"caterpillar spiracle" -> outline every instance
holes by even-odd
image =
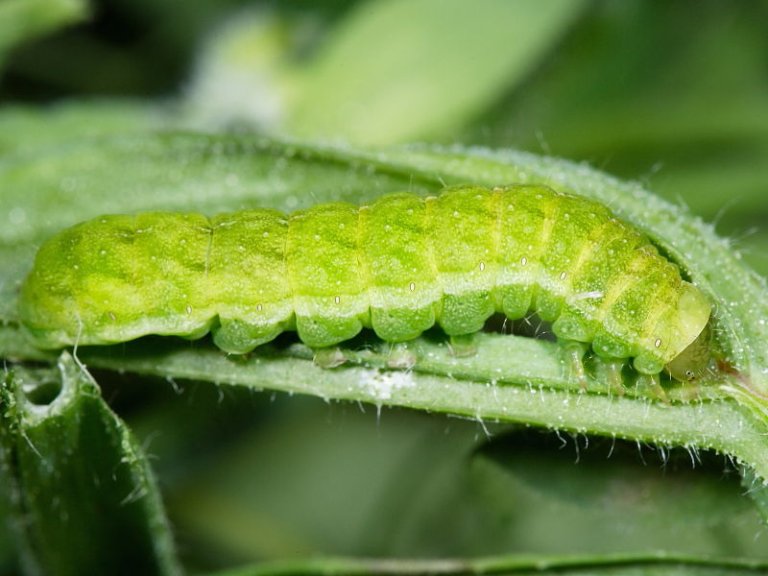
[[[687,381],[702,371],[709,359],[707,331],[712,305],[698,288],[681,278],[678,267],[661,255],[643,234],[615,217],[604,205],[539,186],[515,185],[503,188],[457,187],[427,198],[405,193],[388,194],[363,207],[344,203],[323,204],[287,215],[270,209],[254,209],[209,217],[191,213],[149,213],[103,216],[62,231],[44,243],[21,290],[19,311],[22,325],[40,348],[117,343],[152,334],[199,338],[211,330],[215,344],[228,353],[244,354],[292,329],[308,347],[330,347],[351,338],[367,326],[386,342],[410,341],[437,323],[449,335],[468,335],[481,330],[486,320],[498,311],[510,319],[522,319],[533,310],[551,326],[557,339],[589,344],[600,358],[631,359],[640,374],[656,375],[666,367],[674,378]]]

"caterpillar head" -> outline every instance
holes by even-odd
[[[670,354],[671,360],[666,364],[665,368],[672,377],[680,381],[687,381],[694,380],[703,376],[708,367],[710,359],[710,351],[711,329],[709,323],[711,311],[711,306],[702,292],[691,284],[684,282],[677,306],[677,313],[668,318],[668,331],[671,347]]]

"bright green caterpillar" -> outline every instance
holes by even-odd
[[[310,347],[329,347],[353,337],[366,326],[387,342],[410,341],[437,322],[448,335],[467,335],[482,330],[485,321],[496,311],[516,320],[536,311],[561,340],[590,343],[597,356],[612,359],[634,358],[634,366],[641,374],[656,375],[666,367],[676,379],[689,379],[702,370],[709,359],[705,331],[712,308],[697,287],[681,279],[678,268],[662,256],[641,233],[614,218],[605,206],[535,185],[492,189],[467,186],[446,190],[436,197],[424,198],[404,193],[386,195],[369,205],[359,207],[344,203],[323,204],[288,216],[274,210],[258,209],[207,217],[199,214],[151,213],[100,217],[65,230],[44,243],[20,294],[20,319],[39,347],[52,348],[76,344],[111,344],[153,334],[199,338],[211,330],[215,344],[227,352],[243,354],[291,329]]]

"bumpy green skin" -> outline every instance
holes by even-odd
[[[640,373],[657,374],[695,340],[706,327],[712,307],[704,296],[635,229],[615,219],[604,206],[536,185],[493,189],[460,187],[426,199],[403,193],[385,196],[365,207],[330,203],[288,215],[269,210],[255,210],[208,217],[194,214],[157,213],[102,217],[63,231],[42,246],[20,296],[20,319],[39,347],[54,348],[76,344],[111,344],[153,333],[197,338],[212,330],[216,344],[229,353],[245,353],[288,330],[296,330],[301,340],[311,347],[331,346],[355,336],[363,327],[371,327],[383,340],[397,342],[414,338],[437,322],[449,336],[476,333],[494,311],[516,320],[534,311],[550,322],[559,339],[590,343],[599,357],[631,358]]]

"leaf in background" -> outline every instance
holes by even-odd
[[[736,560],[718,561],[700,557],[648,553],[636,555],[607,555],[580,557],[560,557],[527,555],[520,557],[516,555],[459,559],[436,559],[432,560],[406,559],[391,560],[344,558],[327,558],[257,564],[214,573],[210,576],[283,576],[287,574],[300,574],[305,576],[432,576],[437,573],[443,576],[510,576],[545,576],[549,574],[561,576],[751,576],[765,573],[764,563]]]
[[[79,141],[110,134],[125,134],[143,132],[164,126],[161,106],[138,101],[105,99],[84,102],[76,101],[64,101],[44,108],[20,105],[7,106],[0,108],[0,163],[4,162],[8,156],[22,152],[40,152],[48,146],[74,141]]]
[[[767,538],[760,513],[743,498],[738,473],[715,454],[639,447],[635,444],[607,439],[568,437],[518,432],[493,438],[473,457],[471,473],[476,493],[488,517],[484,520],[509,541],[509,550],[546,552],[554,555],[637,553],[647,550],[664,551],[671,556],[682,555],[716,557],[768,558],[763,538]]]
[[[0,452],[4,479],[8,482],[5,493],[11,500],[23,562],[29,573],[72,574],[120,574],[133,573],[170,575],[179,573],[169,529],[154,477],[145,456],[124,424],[104,403],[96,384],[66,352],[59,360],[57,375],[22,371],[6,373],[0,392],[1,425],[0,430]]]
[[[224,443],[219,451],[199,457],[194,472],[176,480],[169,501],[169,512],[176,525],[195,542],[206,543],[228,560],[285,560],[323,554],[389,558],[460,557],[500,554],[550,554],[551,558],[608,554],[640,554],[649,550],[675,555],[754,558],[768,562],[760,515],[743,496],[737,473],[712,454],[695,457],[685,451],[659,452],[608,439],[565,438],[491,425],[485,433],[480,423],[393,409],[363,412],[356,406],[279,395],[274,399],[253,397],[258,420],[246,431]],[[188,410],[199,401],[181,396]],[[235,395],[225,387],[223,395]]]
[[[12,101],[36,99],[49,102],[57,98],[102,98],[111,96],[122,97],[162,98],[177,91],[185,76],[197,44],[212,24],[232,11],[242,0],[166,0],[162,2],[146,0],[100,0],[94,3],[93,14],[85,25],[74,27],[19,47],[8,60],[6,81],[3,85],[0,97]],[[44,4],[45,0],[20,0],[21,4]]]
[[[469,451],[483,435],[479,425],[402,411],[385,411],[379,420],[374,409],[363,412],[355,405],[328,405],[309,398],[289,398],[283,394],[276,399],[254,398],[263,420],[199,462],[199,471],[176,483],[168,501],[170,514],[189,538],[206,543],[229,559],[283,559],[332,554],[376,556],[463,554],[473,543],[460,541],[466,531],[462,523],[470,507],[459,498],[463,482],[462,470]],[[437,530],[429,521],[444,512],[446,505],[456,514]]]
[[[17,44],[47,33],[66,25],[85,19],[89,12],[89,4],[87,0],[4,0],[0,5],[0,68],[1,68],[7,52]]]
[[[204,128],[239,127],[245,126],[263,131],[278,130],[290,109],[295,87],[296,76],[301,74],[296,61],[305,43],[310,42],[320,25],[313,17],[290,15],[261,7],[241,10],[221,24],[204,44],[198,56],[195,68],[182,102],[182,114],[191,125]]]
[[[361,4],[329,37],[327,43],[307,66],[298,82],[296,107],[287,116],[287,133],[320,138],[337,138],[360,144],[390,144],[448,134],[452,128],[462,125],[497,99],[500,91],[519,83],[574,20],[584,3],[578,0],[560,0],[543,3],[532,0],[509,2],[502,0],[483,0],[470,3],[459,0],[397,0]]]

